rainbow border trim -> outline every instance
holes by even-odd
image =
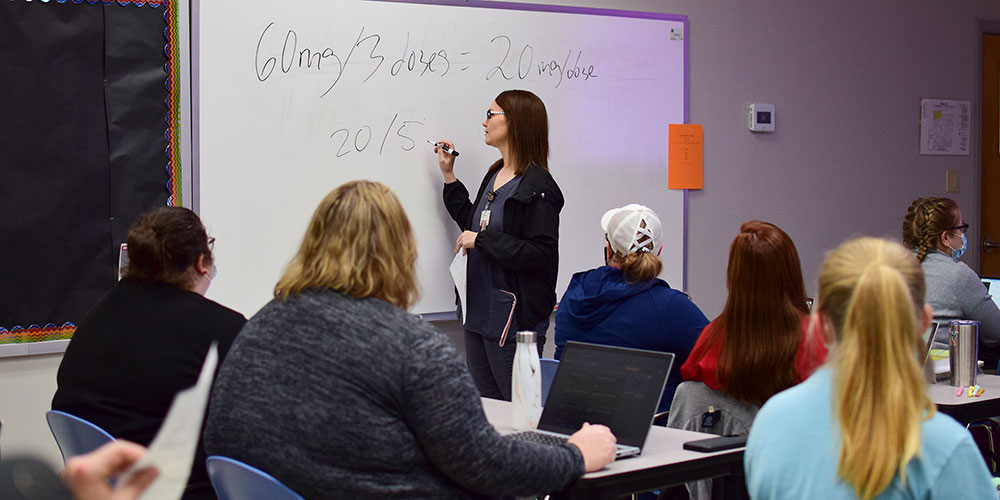
[[[181,59],[179,51],[181,34],[178,25],[177,4],[166,0],[162,1],[167,6],[164,16],[164,21],[166,26],[164,30],[165,45],[164,50],[167,60],[164,68],[167,75],[165,84],[168,95],[165,104],[167,111],[165,118],[167,128],[165,134],[167,145],[165,153],[167,160],[166,168],[168,176],[167,189],[170,194],[166,202],[167,206],[181,206],[183,201],[182,184],[182,172],[180,156],[181,136],[181,115],[180,80],[181,70],[180,65]]]
[[[16,326],[9,330],[0,326],[0,345],[31,343],[45,341],[71,339],[76,329],[76,325],[70,322],[66,322],[61,326],[49,323],[42,327],[35,325],[31,325],[27,328]]]

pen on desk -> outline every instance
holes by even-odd
[[[459,156],[459,152],[456,150],[451,148],[444,144],[433,142],[429,140],[427,142],[431,144],[436,147],[441,148],[443,151],[456,157]]]
[[[964,390],[964,386],[959,386],[959,387],[956,393],[956,397],[960,397],[962,394]]]
[[[981,397],[985,390],[985,387],[980,387],[976,394],[976,397]]]

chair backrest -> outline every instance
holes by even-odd
[[[670,427],[725,436],[736,435],[748,435],[752,423],[759,409],[757,406],[740,402],[725,395],[722,391],[711,389],[702,382],[686,381],[678,385],[670,409],[667,426]],[[685,483],[691,500],[705,500],[713,498],[711,479]],[[706,416],[711,405],[714,416]]]
[[[556,372],[559,364],[559,360],[548,358],[542,358],[540,361],[542,392],[542,405],[544,406]]]
[[[676,428],[725,436],[732,435],[746,435],[760,407],[738,401],[725,395],[722,391],[712,389],[701,382],[687,381],[678,385],[670,409],[667,426]],[[718,417],[703,418],[711,406]]]
[[[46,420],[65,461],[72,457],[90,452],[109,442],[114,441],[114,437],[93,423],[65,412],[55,410],[51,410],[46,413]]]
[[[214,455],[208,457],[206,463],[209,476],[214,489],[220,500],[305,500],[301,496],[270,475],[256,468],[239,461],[223,456]]]

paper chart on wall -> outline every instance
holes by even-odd
[[[969,147],[971,130],[971,102],[959,100],[927,99],[921,99],[920,155],[970,155]]]

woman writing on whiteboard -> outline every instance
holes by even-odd
[[[512,367],[515,343],[507,339],[507,332],[530,329],[537,333],[539,354],[544,344],[545,334],[555,300],[555,285],[558,263],[559,214],[564,203],[563,195],[548,170],[547,160],[549,151],[547,116],[544,104],[536,95],[524,90],[509,90],[499,94],[487,110],[484,122],[485,143],[497,149],[502,157],[489,167],[476,193],[475,201],[470,201],[470,193],[454,174],[455,156],[437,147],[440,168],[444,177],[443,199],[447,210],[462,231],[456,243],[456,252],[467,252],[467,310],[463,321],[468,365],[480,394],[485,397],[510,400]],[[438,141],[452,149],[454,145],[448,141]]]

